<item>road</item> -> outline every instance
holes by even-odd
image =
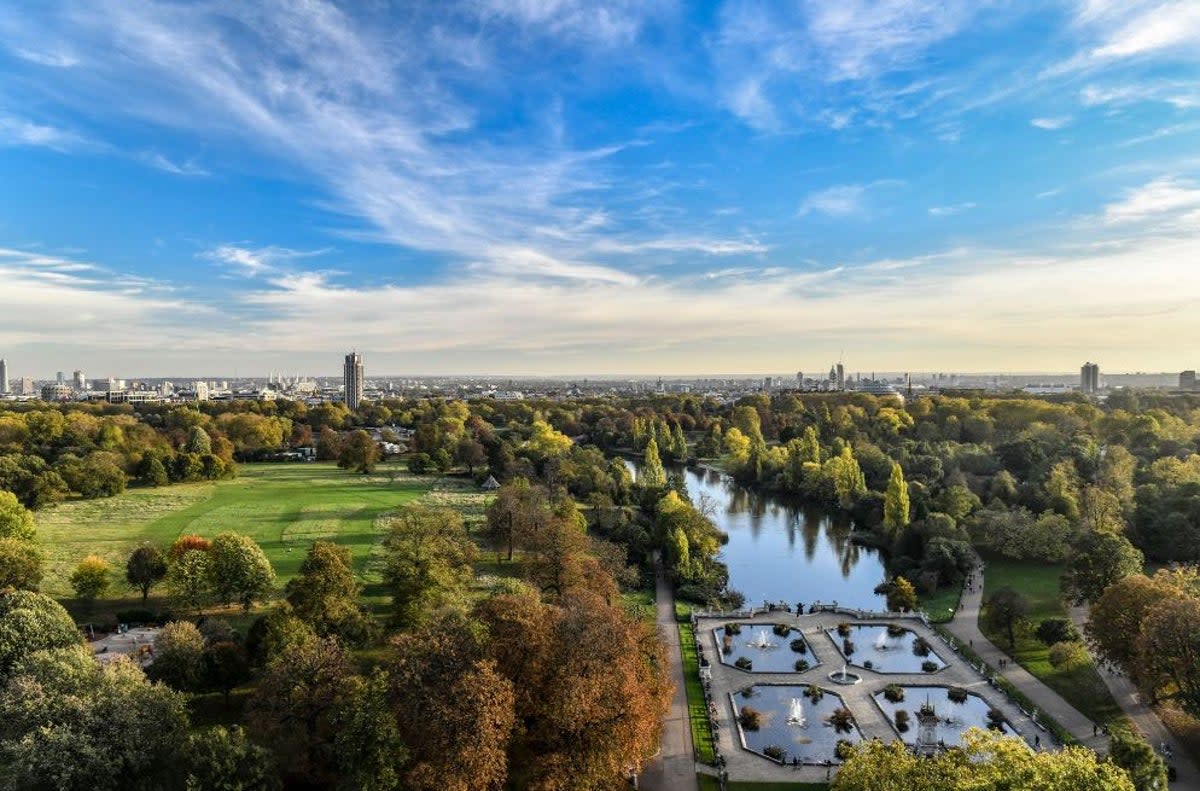
[[[639,788],[651,791],[699,791],[693,750],[684,680],[678,628],[676,623],[673,592],[668,581],[659,572],[656,587],[656,606],[657,624],[667,647],[667,663],[670,668],[674,691],[669,712],[664,722],[661,752],[645,768],[639,782]]]

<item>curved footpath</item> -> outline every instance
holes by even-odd
[[[1194,762],[1183,747],[1150,706],[1143,701],[1137,687],[1125,676],[1107,672],[1098,668],[1098,672],[1114,698],[1147,741],[1157,749],[1164,743],[1169,746],[1172,753],[1171,763],[1177,771],[1177,780],[1171,784],[1171,789],[1188,789],[1192,791],[1200,791],[1200,775]],[[1070,618],[1081,634],[1088,617],[1088,606],[1070,608]]]
[[[1108,736],[1093,736],[1093,722],[987,639],[979,629],[978,620],[982,606],[983,566],[977,566],[974,575],[977,581],[973,590],[964,589],[960,604],[952,620],[944,625],[952,635],[967,644],[999,673],[1083,744],[1101,753],[1108,753]],[[1177,779],[1170,788],[1200,791],[1200,776],[1195,765],[1152,710],[1141,701],[1135,688],[1127,679],[1099,671],[1100,676],[1120,706],[1146,739],[1156,748],[1165,741],[1173,751],[1172,762],[1177,771]],[[1073,608],[1069,615],[1081,631],[1087,616],[1086,608]],[[1001,658],[1009,660],[1007,667],[999,671],[999,662]]]
[[[694,756],[678,629],[676,621],[673,591],[660,570],[656,575],[656,604],[657,624],[667,647],[667,662],[671,670],[671,680],[675,688],[669,712],[665,719],[660,753],[644,768],[637,787],[651,791],[698,791],[697,769]]]

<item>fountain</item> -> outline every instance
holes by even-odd
[[[758,630],[753,640],[746,644],[750,647],[764,650],[774,647],[774,643],[770,642],[766,628]]]
[[[788,724],[794,725],[803,728],[807,726],[807,721],[805,717],[803,709],[802,698],[794,697],[791,698],[789,714],[787,720]]]
[[[886,629],[879,632],[879,634],[874,643],[875,650],[880,651],[887,650],[888,635]]]
[[[847,666],[844,662],[840,672],[833,672],[828,675],[828,678],[835,683],[842,685],[854,685],[860,683],[861,679],[859,675],[852,673],[848,673]]]

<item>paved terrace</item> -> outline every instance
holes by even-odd
[[[1054,746],[1051,734],[1022,711],[1004,692],[991,686],[979,670],[971,666],[916,614],[861,614],[851,610],[829,611],[803,615],[777,610],[769,613],[745,614],[708,614],[696,617],[696,636],[712,669],[710,692],[715,707],[714,720],[718,726],[717,749],[726,762],[725,768],[731,780],[760,782],[773,781],[825,782],[827,769],[823,766],[790,767],[780,765],[760,755],[745,750],[741,744],[730,695],[752,684],[815,684],[839,695],[853,714],[864,739],[896,740],[899,736],[871,697],[889,684],[959,686],[973,692],[1004,713],[1009,723],[1031,746],[1038,740],[1042,748]],[[890,623],[905,626],[926,639],[948,666],[934,673],[880,673],[851,664],[849,670],[863,678],[859,685],[841,686],[828,679],[829,673],[842,670],[843,659],[838,646],[824,632],[843,622],[866,625]],[[803,658],[821,663],[801,673],[746,672],[721,662],[714,631],[730,621],[754,627],[782,623],[801,630],[811,650]]]

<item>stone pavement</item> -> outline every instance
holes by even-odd
[[[1044,747],[1051,746],[1052,737],[1029,719],[1001,690],[991,687],[982,676],[915,616],[857,619],[850,614],[829,611],[804,616],[778,611],[749,617],[719,616],[697,618],[696,633],[712,666],[712,697],[716,706],[717,742],[731,780],[754,782],[825,782],[828,770],[823,766],[785,767],[742,748],[736,724],[736,712],[730,695],[752,684],[814,684],[840,696],[853,713],[861,736],[891,741],[899,738],[889,719],[884,716],[872,696],[887,684],[961,686],[984,698],[992,706],[1000,709],[1017,732],[1031,745],[1038,741]],[[892,623],[905,626],[928,640],[948,666],[934,673],[880,673],[852,665],[850,669],[864,680],[853,686],[838,686],[827,677],[842,667],[843,659],[839,648],[825,632],[842,622],[871,624]],[[747,672],[719,661],[720,648],[714,631],[730,621],[752,626],[785,623],[801,630],[818,664],[803,673]]]
[[[679,638],[679,630],[676,622],[673,591],[661,572],[657,574],[656,595],[657,624],[667,648],[667,662],[671,670],[671,680],[675,688],[669,712],[664,722],[661,751],[645,768],[639,780],[639,788],[655,791],[698,791],[697,769],[694,757]]]
[[[1189,791],[1200,791],[1200,775],[1195,764],[1172,733],[1165,726],[1151,707],[1143,701],[1137,688],[1126,676],[1106,671],[1098,667],[1098,672],[1114,698],[1145,739],[1157,749],[1164,743],[1170,746],[1172,758],[1168,763],[1176,768],[1177,778],[1171,785],[1171,789],[1185,789]],[[1088,617],[1087,605],[1070,609],[1070,618],[1082,634]]]
[[[959,608],[945,628],[959,640],[969,645],[983,660],[1031,700],[1037,706],[1083,744],[1101,753],[1107,753],[1108,739],[1102,735],[1093,736],[1094,723],[1072,706],[1053,690],[1032,675],[987,639],[979,629],[978,620],[982,605],[983,573],[978,567],[973,574],[975,586],[964,588]],[[1007,666],[1000,670],[1000,659],[1008,660]]]

